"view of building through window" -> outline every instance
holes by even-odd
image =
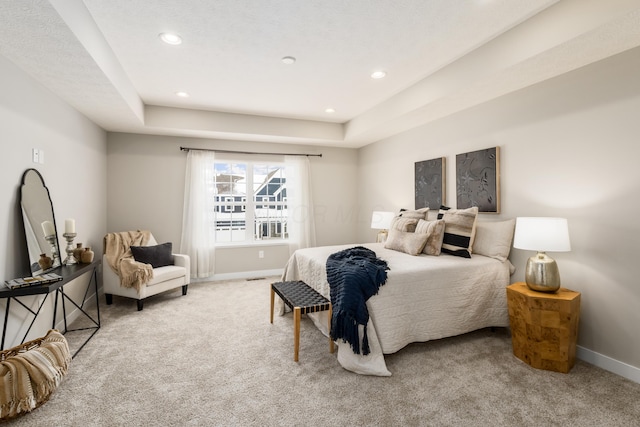
[[[215,162],[215,204],[216,242],[248,242],[267,239],[284,239],[288,237],[287,228],[287,205],[286,180],[284,165],[272,164],[234,163],[223,163]]]

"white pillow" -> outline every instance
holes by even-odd
[[[497,259],[503,262],[506,261],[510,253],[515,226],[516,219],[510,219],[510,220],[490,222],[484,222],[478,221],[476,224],[476,232],[473,244],[473,253],[478,254]]]

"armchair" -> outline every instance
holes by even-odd
[[[178,254],[172,254],[174,265],[170,265],[153,268],[153,277],[145,284],[140,287],[139,291],[133,287],[125,287],[121,285],[121,280],[117,273],[111,268],[107,260],[109,247],[105,245],[105,249],[103,257],[103,287],[107,305],[111,305],[113,301],[113,295],[135,299],[137,300],[137,308],[140,312],[143,308],[143,300],[149,297],[167,291],[182,287],[182,295],[186,295],[188,286],[190,282],[190,259],[188,255]],[[149,241],[141,246],[154,246],[158,244],[153,235],[149,234]]]

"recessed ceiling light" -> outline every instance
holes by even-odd
[[[176,95],[180,97],[187,98],[185,97],[189,97],[189,94],[187,92],[181,91],[177,91],[179,92],[175,92]]]
[[[371,74],[371,78],[376,79],[380,79],[385,77],[386,76],[386,72],[379,70],[380,71],[376,71]]]
[[[329,107],[325,109],[325,112],[328,113],[334,113],[337,111],[333,108]]]
[[[163,33],[159,34],[160,39],[166,43],[172,45],[180,45],[182,42],[182,38],[178,35],[174,33]]]
[[[296,62],[296,58],[291,56],[286,56],[281,59],[281,61],[285,64],[290,65],[295,63]]]

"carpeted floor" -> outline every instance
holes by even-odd
[[[179,291],[148,299],[142,312],[137,312],[134,301],[115,297],[113,306],[101,305],[102,328],[71,363],[70,371],[49,401],[35,411],[9,423],[16,426],[277,426],[281,425],[350,426],[640,426],[640,385],[580,361],[568,375],[533,369],[512,356],[508,330],[482,330],[457,337],[411,345],[385,358],[392,376],[384,378],[357,375],[342,369],[328,349],[327,340],[304,315],[302,320],[300,362],[294,363],[291,312],[269,324],[269,284],[272,279],[254,281],[235,281],[193,284],[184,298]],[[79,338],[68,335],[72,348]]]

